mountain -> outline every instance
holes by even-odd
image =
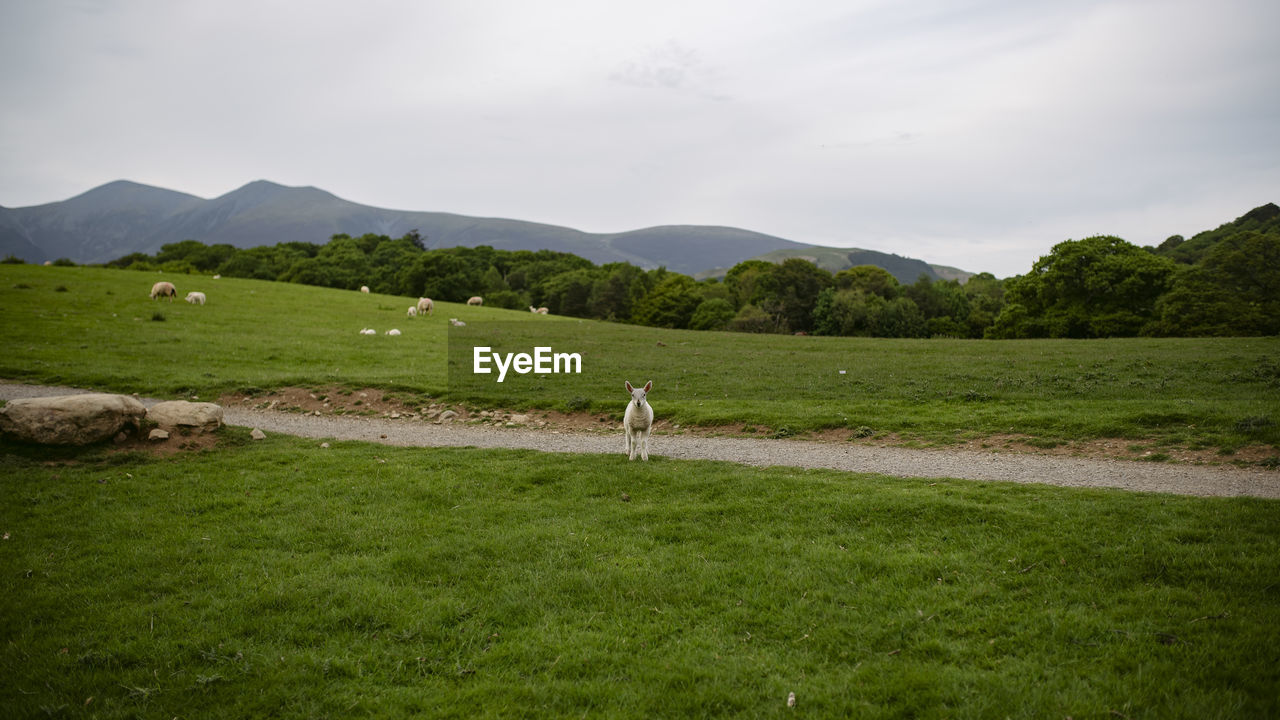
[[[487,245],[506,250],[551,250],[572,253],[598,263],[627,262],[646,268],[663,267],[689,275],[711,268],[728,268],[743,260],[777,251],[803,256],[821,251],[870,253],[877,259],[927,264],[881,253],[823,248],[737,228],[710,226],[662,226],[609,234],[588,233],[565,227],[501,218],[481,218],[438,212],[391,210],[353,203],[314,187],[287,187],[260,179],[212,200],[127,181],[112,182],[65,201],[20,208],[0,208],[0,256],[12,255],[34,263],[65,257],[79,264],[103,263],[135,252],[154,254],[167,244],[193,239],[208,245],[227,244],[242,248],[290,242],[323,244],[336,234],[362,235],[370,232],[397,238],[415,229],[424,237],[428,248]]]
[[[1215,229],[1201,232],[1187,240],[1177,235],[1169,238],[1156,248],[1147,248],[1154,252],[1171,258],[1180,263],[1191,264],[1199,262],[1209,251],[1212,247],[1226,238],[1240,232],[1253,232],[1280,233],[1280,207],[1273,203],[1268,203],[1253,209],[1244,215]]]
[[[902,284],[913,284],[922,274],[933,280],[958,280],[964,283],[973,273],[945,266],[929,264],[921,260],[877,251],[853,248],[837,248],[811,245],[797,248],[782,248],[751,258],[776,263],[780,263],[789,258],[805,259],[834,274],[844,269],[860,265],[874,265],[887,270]],[[724,275],[724,268],[703,275]]]

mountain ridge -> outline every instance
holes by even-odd
[[[707,225],[662,225],[614,233],[590,233],[562,226],[497,217],[476,217],[444,212],[397,210],[358,204],[312,186],[287,186],[259,179],[211,199],[119,179],[62,201],[18,208],[0,207],[0,256],[11,255],[36,263],[65,257],[79,264],[103,263],[135,252],[153,254],[167,244],[192,239],[208,245],[228,244],[241,248],[290,242],[324,243],[335,234],[361,235],[371,233],[398,237],[415,230],[425,237],[427,248],[487,245],[506,250],[553,250],[576,254],[596,263],[627,262],[647,268],[662,267],[690,275],[713,268],[726,267],[776,251],[801,251],[819,247],[745,229]]]

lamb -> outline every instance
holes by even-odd
[[[365,328],[358,331],[363,335],[376,335],[376,330],[369,328]]]
[[[449,321],[452,326],[460,327],[466,325],[466,323],[456,318],[450,318]]]
[[[407,316],[411,318],[416,317],[418,313],[417,306],[410,306],[407,311]]]
[[[542,307],[536,308],[530,305],[529,309],[531,313],[540,314],[548,314],[548,307]]]
[[[386,332],[386,335],[391,336],[398,336],[402,333],[397,329],[391,329]]]
[[[430,315],[433,311],[433,301],[429,298],[424,297],[419,299],[416,307],[418,315]]]
[[[203,305],[206,303],[206,295],[202,292],[192,291],[188,293],[185,299],[187,303]]]
[[[466,304],[469,305],[482,306],[483,302],[483,298],[480,296],[473,296],[468,299]]]
[[[370,293],[370,289],[366,286],[361,286],[360,288],[360,292],[366,294]]]
[[[165,281],[161,281],[154,284],[150,294],[151,299],[156,299],[160,296],[165,296],[172,302],[176,296],[176,288],[172,283]]]
[[[644,462],[648,460],[648,440],[652,427],[654,415],[652,408],[647,402],[647,394],[651,389],[653,384],[650,380],[642,389],[633,387],[629,382],[625,380],[625,386],[632,399],[628,404],[624,416],[624,429],[626,436],[627,449],[629,460],[634,460],[638,449]]]

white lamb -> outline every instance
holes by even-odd
[[[433,311],[433,301],[429,298],[424,297],[419,299],[416,308],[419,315],[430,315]]]
[[[638,449],[644,462],[648,460],[648,440],[652,427],[654,415],[652,408],[647,402],[647,394],[652,388],[652,381],[648,382],[643,388],[633,388],[629,381],[625,381],[625,387],[631,397],[624,414],[624,430],[626,435],[627,451],[630,460],[634,460]]]
[[[473,296],[468,299],[466,303],[467,305],[482,306],[483,304],[483,298],[480,296]]]
[[[418,313],[418,310],[416,306],[410,306],[407,311],[407,316],[411,318],[416,317]]]
[[[187,303],[204,305],[206,301],[206,295],[202,292],[192,291],[188,293],[185,299]]]
[[[402,333],[397,329],[391,329],[386,332],[386,335],[391,336],[398,336]]]
[[[360,291],[362,293],[366,294],[370,293],[370,289],[366,286],[361,286]]]
[[[450,318],[449,321],[452,326],[456,326],[459,327],[467,325],[465,322],[460,320],[456,318]]]
[[[376,331],[371,328],[365,328],[358,331],[363,335],[376,335]]]
[[[531,313],[540,314],[548,314],[548,307],[542,307],[536,308],[530,305],[529,309]]]

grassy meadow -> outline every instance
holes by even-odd
[[[169,397],[215,397],[223,392],[293,386],[376,387],[478,405],[620,413],[626,401],[621,381],[656,382],[651,399],[660,417],[686,425],[748,424],[762,433],[783,435],[828,428],[941,443],[1009,433],[1025,434],[1046,443],[1109,437],[1229,451],[1247,444],[1280,445],[1280,338],[993,341],[791,337],[666,330],[440,303],[433,318],[406,318],[406,308],[416,300],[280,283],[99,269],[0,265],[0,377]],[[509,375],[504,382],[470,372],[470,347],[480,343],[510,352],[532,352],[536,345],[583,356],[581,375]],[[190,289],[207,292],[207,306],[149,300],[148,290],[157,279],[173,279],[182,298]],[[467,322],[466,328],[450,328],[450,316]],[[358,334],[365,326],[379,331],[375,337]],[[400,338],[382,334],[393,327],[402,331]]]
[[[250,442],[246,429],[227,427],[211,450],[162,457],[103,448],[59,449],[0,444],[0,717],[194,718],[507,717],[891,717],[1256,718],[1280,714],[1280,503],[752,467],[721,463],[509,451],[406,448],[274,436]],[[866,426],[930,439],[1015,430],[1052,438],[1121,435],[1210,444],[1274,443],[1278,347],[1276,339],[1053,342],[893,341],[676,332],[440,304],[433,319],[406,319],[409,299],[231,279],[173,277],[180,292],[204,290],[208,306],[150,301],[152,274],[85,268],[0,266],[0,377],[177,398],[289,386],[378,387],[478,404],[619,412],[621,379],[654,380],[657,412],[689,423],[753,422],[772,429]],[[584,355],[582,376],[519,376],[500,385],[463,376],[470,342],[515,349],[544,345]],[[449,316],[469,323],[450,332]]]
[[[956,481],[932,481],[703,462],[466,449],[414,449],[277,437],[251,443],[242,428],[225,428],[217,450],[162,459],[89,450],[59,452],[0,444],[0,709],[4,717],[194,718],[581,717],[1259,718],[1280,713],[1280,502],[1249,499],[1211,499]]]

